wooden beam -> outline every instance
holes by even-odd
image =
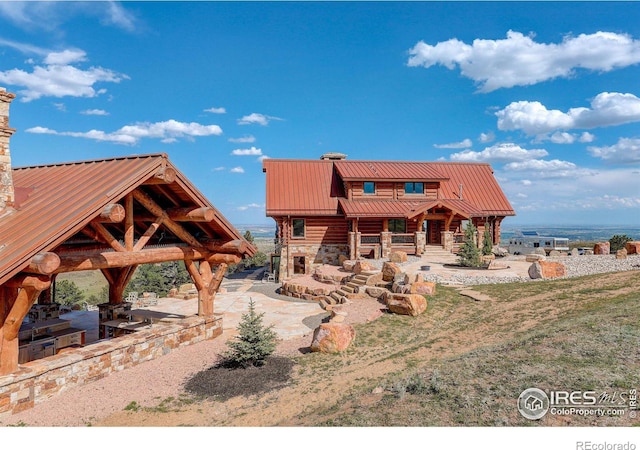
[[[208,239],[204,239],[200,242],[202,242],[208,250],[218,253],[233,253],[242,254],[246,253],[248,249],[250,244],[245,240],[241,239],[228,241],[214,240]]]
[[[141,236],[133,247],[132,251],[139,251],[143,249],[150,239],[155,233],[163,222],[164,218],[159,216],[147,229],[143,235]]]
[[[171,208],[166,210],[168,217],[177,222],[210,222],[215,219],[215,209],[208,207],[190,208]]]
[[[198,268],[193,260],[184,260],[185,267],[190,275],[195,286],[198,291],[205,289],[205,284],[198,270]]]
[[[172,220],[162,208],[147,194],[140,190],[135,190],[133,193],[135,199],[152,214],[157,217],[163,217],[163,225],[184,242],[194,247],[202,247],[202,244],[197,240],[179,224]]]
[[[34,256],[30,262],[28,267],[22,271],[34,274],[49,275],[53,273],[60,265],[60,259],[57,254],[50,252],[44,252],[38,254]]]
[[[176,179],[177,174],[175,170],[169,167],[164,166],[160,168],[150,179],[146,180],[144,184],[150,185],[155,184],[168,184],[173,183]]]
[[[210,283],[208,287],[208,292],[209,290],[210,295],[215,296],[219,288],[228,267],[226,263],[222,263],[218,265],[216,272],[213,275],[212,281]]]
[[[229,264],[237,264],[241,260],[240,256],[231,254],[213,254],[203,249],[183,246],[168,246],[170,247],[149,248],[135,252],[120,252],[95,250],[82,253],[72,252],[59,253],[61,263],[54,273],[61,273],[86,270],[97,270],[143,264],[182,260],[198,260],[209,259],[216,264],[224,263]]]
[[[198,290],[198,316],[205,317],[211,316],[214,312],[213,301],[213,297],[208,288],[212,284],[213,275],[210,262],[206,260],[200,262],[199,267],[200,276],[204,284],[202,289]]]
[[[133,210],[133,197],[131,193],[130,193],[125,196],[125,228],[124,237],[125,247],[126,251],[132,251],[134,248],[134,242],[135,230]]]
[[[94,221],[104,223],[120,223],[125,217],[125,209],[121,204],[116,203],[112,204],[106,205],[98,216]]]
[[[101,223],[93,222],[89,225],[95,230],[97,234],[101,237],[115,250],[119,252],[126,252],[127,250]]]

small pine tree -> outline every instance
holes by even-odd
[[[610,247],[610,251],[614,253],[623,248],[625,248],[627,242],[631,241],[632,240],[629,236],[625,235],[614,235],[613,237],[609,239]]]
[[[459,264],[466,267],[481,267],[481,262],[480,251],[477,246],[475,238],[477,229],[470,221],[465,230],[465,239],[458,254]]]
[[[483,236],[483,241],[482,254],[486,256],[492,254],[492,250],[493,244],[491,237],[491,235],[488,222],[487,224],[486,222],[485,225]]]
[[[223,355],[226,365],[237,367],[260,366],[264,364],[267,357],[275,351],[277,339],[277,335],[273,330],[273,325],[266,327],[262,324],[264,313],[257,314],[255,311],[255,302],[250,298],[248,313],[242,315],[242,319],[238,326],[239,334],[226,344],[231,348]]]

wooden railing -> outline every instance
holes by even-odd
[[[364,245],[379,244],[381,243],[381,239],[379,234],[362,234],[361,236],[360,243]]]
[[[415,243],[415,238],[414,234],[410,233],[405,233],[403,234],[392,234],[391,237],[391,243],[393,244],[397,244],[414,245]]]

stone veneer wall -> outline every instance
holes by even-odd
[[[7,207],[13,206],[14,200],[14,189],[12,179],[12,172],[9,145],[10,138],[15,130],[9,127],[9,106],[15,95],[7,92],[2,88],[0,88],[0,213]]]
[[[345,244],[322,244],[318,245],[304,244],[292,244],[282,246],[280,263],[280,280],[288,279],[294,276],[294,270],[293,257],[305,256],[305,266],[307,274],[312,273],[315,268],[323,264],[338,265],[340,255],[349,256],[349,246]]]
[[[12,374],[0,377],[0,419],[30,408],[72,387],[96,381],[114,372],[120,371],[167,354],[174,350],[205,340],[212,339],[222,334],[222,315],[204,318],[197,316],[189,317],[179,322],[154,324],[152,328],[78,348],[68,349],[54,356],[21,364],[19,370]]]

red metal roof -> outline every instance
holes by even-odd
[[[436,205],[437,201],[422,202],[404,201],[349,200],[345,199],[340,199],[339,204],[346,218],[370,217],[410,218],[413,214],[416,210],[422,211],[427,210]]]
[[[266,214],[270,216],[304,214],[309,215],[334,215],[339,214],[338,205],[338,197],[344,197],[343,186],[334,170],[333,161],[327,160],[287,160],[265,159],[263,163],[263,170],[266,174]]]
[[[266,212],[268,216],[297,215],[343,215],[337,204],[339,200],[345,214],[351,217],[361,214],[371,216],[375,212],[404,216],[406,209],[400,202],[358,200],[346,202],[343,184],[344,176],[351,180],[440,181],[438,200],[447,200],[449,207],[470,216],[496,215],[501,216],[516,215],[494,176],[491,165],[484,163],[432,162],[358,161],[334,160],[288,160],[266,159],[263,163],[263,170],[266,174]]]
[[[338,173],[343,180],[370,180],[419,181],[432,181],[445,180],[447,177],[439,172],[432,163],[416,162],[376,161],[353,161],[341,160],[335,162],[335,166]]]
[[[176,171],[176,181],[161,187],[150,186],[157,198],[180,206],[211,207],[215,212],[214,221],[204,224],[211,233],[229,240],[242,239],[241,235],[223,216],[169,161],[165,154],[153,154],[98,160],[46,165],[13,169],[13,181],[16,193],[15,211],[0,217],[0,285],[23,269],[37,253],[53,249],[80,231],[109,204],[116,202],[155,175],[161,167],[168,167]]]

